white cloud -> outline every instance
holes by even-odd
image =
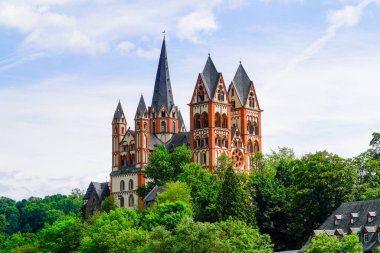
[[[117,49],[120,53],[125,54],[127,54],[131,52],[136,46],[136,45],[129,41],[124,41],[120,42],[117,46]]]
[[[337,30],[341,28],[349,28],[357,25],[362,17],[364,11],[366,7],[372,3],[379,2],[379,0],[359,0],[356,5],[351,5],[345,6],[338,10],[329,12],[327,18],[327,22],[328,24],[325,32],[323,36],[318,39],[308,46],[301,54],[297,56],[289,63],[286,71],[292,70],[294,68],[300,63],[309,59],[321,50],[331,39],[335,37]]]

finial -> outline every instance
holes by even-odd
[[[210,58],[210,49],[208,49],[208,55]]]
[[[241,65],[241,56],[239,61],[240,63]]]
[[[165,40],[166,31],[165,30],[161,33],[163,33],[163,39]]]

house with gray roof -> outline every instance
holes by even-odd
[[[83,198],[84,202],[84,215],[86,219],[92,215],[96,210],[100,210],[102,201],[107,197],[110,195],[110,191],[109,184],[108,182],[98,183],[100,182],[90,182],[90,183]]]

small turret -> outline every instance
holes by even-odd
[[[114,116],[112,122],[112,155],[113,159],[112,160],[112,164],[113,170],[120,166],[121,162],[121,158],[120,154],[121,150],[120,142],[124,136],[127,129],[127,124],[123,110],[120,101],[119,102],[115,111]]]

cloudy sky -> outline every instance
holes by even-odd
[[[188,104],[198,73],[202,70],[209,51],[217,68],[228,83],[232,80],[240,59],[255,85],[261,107],[264,111],[262,124],[264,153],[279,146],[292,147],[298,156],[324,149],[344,157],[351,157],[367,150],[372,131],[380,131],[380,0],[216,0],[168,1],[146,0],[0,0],[0,194],[17,199],[59,193],[67,194],[74,187],[85,189],[90,181],[105,181],[111,169],[111,120],[119,98],[131,126],[141,92],[150,104],[162,38],[162,30],[166,31],[168,56],[174,98],[189,126]]]

